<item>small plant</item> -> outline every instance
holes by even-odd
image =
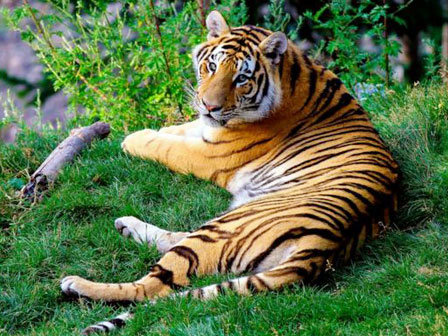
[[[4,117],[0,119],[0,131],[5,127],[13,123],[17,123],[21,118],[21,114],[20,112],[15,105],[13,100],[11,96],[9,89],[6,94],[6,98],[1,107],[2,107],[4,115]]]
[[[424,79],[429,80],[433,78],[438,76],[441,71],[442,58],[441,55],[441,44],[436,42],[435,40],[428,37],[423,38],[423,43],[427,45],[432,51],[423,57],[423,62],[425,73]]]
[[[287,32],[288,37],[292,40],[297,40],[298,36],[298,32],[302,24],[303,19],[301,16],[295,23],[291,21],[291,16],[285,9],[285,0],[270,0],[268,10],[268,15],[264,19],[264,27],[274,32],[278,31]]]

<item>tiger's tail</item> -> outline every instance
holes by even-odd
[[[82,332],[82,335],[89,335],[95,333],[107,333],[113,330],[124,327],[128,321],[133,318],[133,313],[129,312],[125,312],[107,321],[103,321],[85,328]]]

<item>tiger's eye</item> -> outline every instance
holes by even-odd
[[[215,72],[216,70],[216,64],[214,63],[209,63],[209,69],[211,72]]]
[[[237,83],[242,83],[246,81],[249,78],[246,75],[240,74],[235,80],[236,83],[239,84]]]

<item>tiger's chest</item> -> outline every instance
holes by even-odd
[[[232,178],[227,185],[227,189],[234,197],[230,208],[234,208],[272,193],[292,187],[297,184],[295,180],[298,178],[298,174],[291,174],[287,171],[294,165],[293,161],[277,164],[273,161],[266,158],[260,158],[254,162],[240,169]]]

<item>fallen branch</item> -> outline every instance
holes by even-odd
[[[97,122],[89,126],[73,130],[72,130],[69,137],[59,144],[41,165],[32,175],[28,184],[23,187],[21,191],[21,197],[36,200],[40,199],[43,191],[47,190],[49,185],[55,181],[60,171],[65,165],[73,160],[76,155],[80,153],[81,150],[92,142],[96,138],[104,139],[110,132],[110,128],[109,124],[102,122]]]

